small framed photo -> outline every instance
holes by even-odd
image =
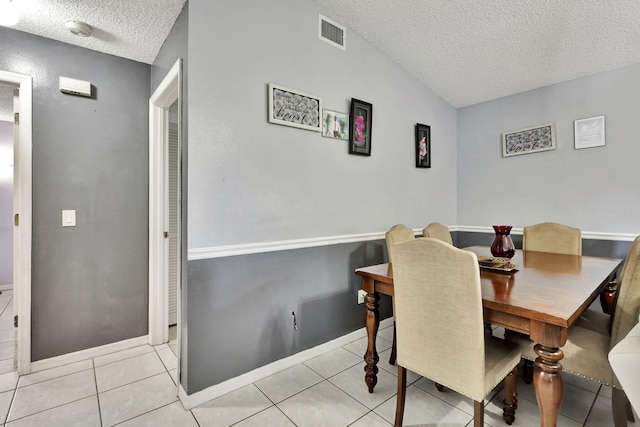
[[[416,125],[416,138],[415,142],[416,168],[431,168],[431,149],[430,126],[418,123]]]
[[[372,113],[372,104],[352,98],[350,109],[350,117],[351,121],[349,129],[349,153],[358,155],[371,156],[371,150]]]
[[[605,115],[576,120],[574,122],[574,148],[577,149],[605,146]]]
[[[349,124],[349,117],[347,114],[324,109],[323,108],[322,123],[323,128],[322,132],[322,136],[329,138],[344,140],[348,140]]]
[[[321,132],[321,123],[322,101],[320,97],[270,83],[269,86],[268,102],[269,106],[269,122],[304,129]]]
[[[555,134],[555,127],[553,123],[541,125],[502,133],[502,141],[503,157],[513,156],[556,149]]]

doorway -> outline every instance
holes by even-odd
[[[152,346],[169,342],[169,325],[176,324],[176,355],[178,359],[178,378],[180,378],[181,300],[181,190],[181,135],[182,123],[181,86],[181,61],[179,58],[150,98],[149,169],[149,342]]]
[[[10,88],[13,107],[13,171],[12,194],[12,253],[13,258],[12,267],[13,308],[15,331],[14,339],[15,345],[15,365],[20,376],[31,372],[31,336],[31,267],[32,201],[32,77],[5,71],[0,71],[0,84]]]

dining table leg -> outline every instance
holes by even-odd
[[[556,427],[559,412],[563,397],[564,389],[564,383],[561,375],[562,365],[560,362],[564,356],[563,352],[559,347],[566,343],[567,329],[555,326],[545,325],[541,327],[546,333],[544,337],[545,344],[539,343],[534,345],[534,351],[538,356],[535,361],[536,367],[533,377],[534,386],[539,408],[541,423],[541,427]],[[531,334],[536,336],[530,337],[538,342],[543,341],[538,334]]]
[[[377,365],[379,358],[375,345],[376,337],[379,326],[379,312],[378,307],[379,295],[374,292],[374,283],[373,279],[367,279],[363,278],[362,289],[368,292],[365,298],[365,327],[367,334],[367,348],[364,356],[364,360],[366,364],[364,368],[365,374],[365,382],[368,388],[369,393],[373,393],[374,388],[377,383],[377,377],[378,369]]]

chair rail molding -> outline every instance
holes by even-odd
[[[188,249],[188,261],[192,261],[271,252],[296,249],[301,249],[342,244],[381,240],[385,240],[385,231],[377,232],[347,235],[321,237],[253,243],[196,248]],[[618,241],[625,241],[632,242],[637,235],[628,233],[582,232],[582,239]],[[489,226],[463,226],[458,225],[449,227],[450,232],[467,232],[495,234],[493,228]],[[523,228],[513,228],[511,234],[519,235],[523,233]],[[422,228],[413,228],[414,233],[418,235],[422,232]]]

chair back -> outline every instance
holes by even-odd
[[[476,255],[433,238],[422,238],[395,245],[393,266],[397,353],[398,364],[462,394],[481,400],[485,394],[485,352],[483,314],[480,275]]]
[[[416,239],[413,230],[402,224],[397,224],[390,228],[385,234],[386,243],[389,262],[393,263],[392,257],[393,249],[393,245],[406,242],[407,241]]]
[[[573,255],[582,255],[582,245],[581,230],[579,229],[556,223],[549,222],[524,227],[523,232],[523,250],[546,252]]]
[[[429,237],[438,239],[447,243],[453,246],[453,241],[448,227],[442,224],[437,222],[433,222],[423,229],[422,233],[424,237]]]
[[[614,312],[612,322],[610,349],[626,336],[629,332],[638,322],[638,316],[640,312],[640,235],[634,241],[624,263],[617,292]]]

